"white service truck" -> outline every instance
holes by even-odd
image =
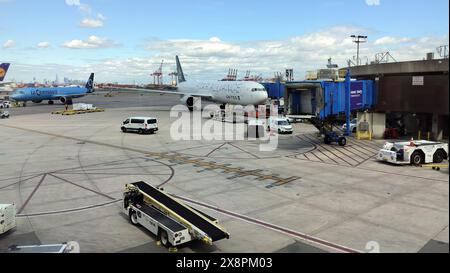
[[[77,103],[78,104],[73,104],[73,110],[78,111],[94,110],[98,109],[93,104]]]
[[[396,164],[405,164],[418,165],[430,163],[441,163],[448,158],[448,143],[436,142],[421,140],[416,141],[412,140],[413,141],[401,142],[387,142],[377,155],[378,160]]]
[[[14,204],[0,204],[0,235],[3,234],[16,227],[16,219],[15,221],[16,213],[16,209]]]
[[[6,111],[0,110],[0,119],[6,119],[10,117],[10,115],[8,111]]]

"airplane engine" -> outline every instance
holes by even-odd
[[[70,105],[72,104],[72,100],[71,98],[61,97],[60,99],[61,103]]]
[[[184,96],[181,100],[188,108],[192,113],[194,106],[194,97],[188,96]]]

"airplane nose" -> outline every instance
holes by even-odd
[[[268,97],[268,93],[266,92],[261,92],[261,103],[264,103],[264,105],[267,101]]]

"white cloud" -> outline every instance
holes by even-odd
[[[79,10],[85,13],[91,13],[92,10],[90,6],[86,4],[80,2],[80,0],[65,0],[66,5],[71,6],[77,7]]]
[[[99,19],[92,19],[86,18],[82,20],[80,24],[80,27],[89,28],[99,28],[104,26],[104,24],[103,20]]]
[[[365,0],[366,4],[370,6],[379,6],[381,4],[380,1],[381,0]]]
[[[345,67],[349,59],[356,55],[356,47],[349,35],[357,33],[363,33],[369,36],[368,42],[361,45],[361,56],[362,62],[373,61],[376,53],[390,51],[391,55],[398,61],[419,60],[423,59],[427,52],[435,52],[437,45],[448,44],[449,36],[435,37],[392,37],[388,36],[377,39],[372,36],[376,35],[371,30],[348,26],[340,26],[279,40],[251,41],[236,43],[224,41],[217,37],[207,38],[200,40],[187,39],[157,40],[148,41],[144,46],[148,51],[148,56],[136,58],[132,55],[119,58],[113,58],[88,62],[83,66],[63,66],[49,70],[43,65],[37,65],[25,71],[18,70],[18,77],[26,77],[31,78],[35,75],[42,78],[53,78],[54,71],[74,78],[83,79],[91,72],[95,72],[99,82],[112,82],[131,83],[135,80],[139,83],[149,83],[154,80],[148,75],[156,70],[164,58],[163,74],[165,82],[171,81],[167,75],[176,70],[174,61],[175,55],[179,55],[188,80],[195,79],[208,79],[215,80],[223,78],[226,74],[229,68],[239,69],[238,78],[245,77],[245,70],[251,70],[251,75],[260,75],[264,78],[272,78],[275,72],[281,72],[288,68],[294,68],[294,76],[296,80],[304,79],[307,71],[326,67],[327,59],[331,57],[340,67]],[[88,39],[70,41],[61,46],[69,48],[103,48],[118,45],[108,39],[92,36]],[[393,39],[401,42],[392,44]]]
[[[216,37],[212,37],[208,40],[211,42],[221,42],[220,38]]]
[[[51,46],[52,45],[48,42],[39,42],[37,46],[38,48],[43,49],[50,48]]]
[[[105,21],[106,19],[106,18],[103,14],[99,13],[98,12],[97,16],[99,20]]]
[[[413,41],[413,39],[409,38],[400,38],[394,37],[386,36],[376,40],[374,43],[374,45],[390,45],[406,43]]]
[[[81,4],[79,0],[65,0],[65,3],[69,6],[80,6]]]
[[[14,47],[16,44],[17,43],[13,40],[8,40],[3,44],[2,48],[3,46],[3,49],[8,49]]]
[[[118,44],[113,41],[108,39],[95,36],[91,36],[86,40],[80,40],[76,39],[71,41],[66,42],[61,46],[63,47],[73,49],[91,49],[110,48],[119,46]]]

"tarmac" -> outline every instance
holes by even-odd
[[[0,237],[0,252],[5,252],[10,245],[50,244],[77,240],[82,252],[104,253],[108,252],[170,252],[158,243],[154,235],[144,229],[132,226],[120,208],[124,184],[141,181],[160,187],[196,208],[218,219],[231,235],[230,239],[218,241],[211,246],[196,241],[179,247],[178,252],[184,253],[197,252],[203,253],[218,252],[244,253],[253,252],[389,252],[413,253],[420,252],[449,252],[449,178],[448,167],[439,171],[409,166],[395,166],[376,161],[374,156],[383,145],[383,140],[366,141],[349,138],[348,146],[324,145],[317,135],[317,131],[312,125],[301,123],[294,125],[294,135],[280,135],[278,149],[271,152],[260,152],[260,141],[240,140],[202,140],[176,141],[171,138],[170,129],[175,119],[170,117],[169,111],[173,105],[181,103],[177,97],[170,96],[115,93],[113,97],[104,97],[102,92],[76,100],[105,108],[105,112],[69,116],[51,115],[52,111],[64,109],[63,105],[30,104],[26,107],[10,109],[11,119],[0,121],[0,203],[16,203],[18,215],[16,229]],[[159,130],[154,136],[120,132],[121,122],[132,116],[150,116],[159,118]]]

